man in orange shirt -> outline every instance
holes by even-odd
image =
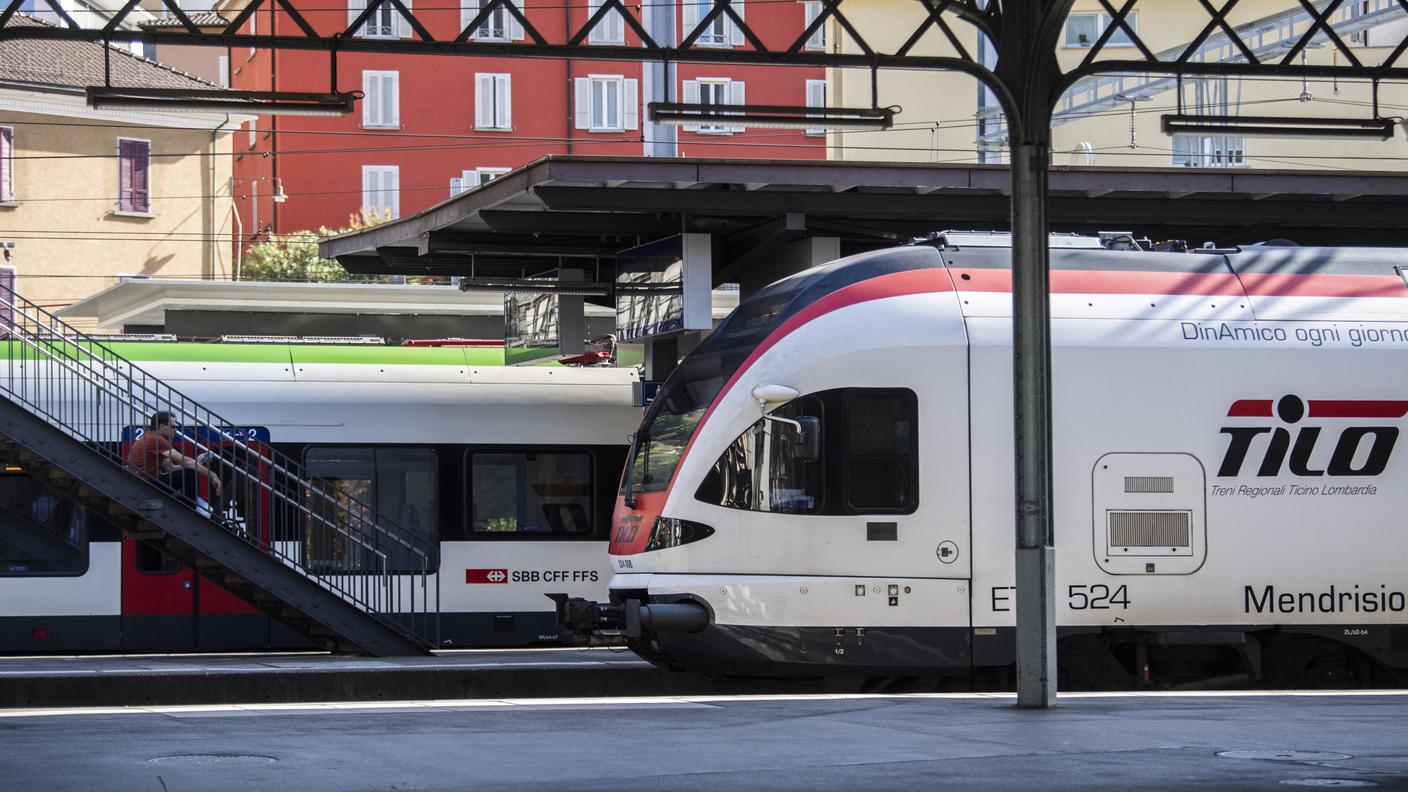
[[[207,476],[214,495],[218,495],[221,484],[220,478],[205,466],[175,450],[171,440],[174,435],[174,426],[170,412],[160,410],[151,417],[147,431],[132,444],[127,456],[127,464],[144,478],[157,481],[170,489],[183,495],[198,506],[204,501],[199,497],[198,477],[201,473]]]

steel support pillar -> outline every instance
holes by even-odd
[[[1018,707],[1043,709],[1054,705],[1056,696],[1056,640],[1054,618],[1054,552],[1052,531],[1051,392],[1050,359],[1049,260],[1046,208],[1049,143],[1021,143],[1012,147],[1013,329],[1016,490],[1016,635]]]

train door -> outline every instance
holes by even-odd
[[[231,594],[217,582],[200,576],[151,547],[131,540],[124,542],[122,568],[123,647],[132,651],[174,651],[266,648],[270,643],[270,620],[266,615]],[[199,494],[208,504],[213,516],[225,522],[231,529],[244,532],[253,541],[267,548],[272,533],[269,489],[268,430],[262,427],[226,427],[222,433],[202,428],[188,433],[178,432],[174,445],[179,452],[196,458],[219,476],[225,486],[217,493],[201,476]],[[130,426],[123,433],[123,453],[143,430]]]

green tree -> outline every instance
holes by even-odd
[[[323,237],[364,229],[390,220],[389,211],[385,216],[364,211],[349,218],[349,227],[335,230],[320,226],[316,231],[307,230],[281,235],[271,235],[269,240],[252,244],[244,254],[240,276],[241,280],[315,282],[344,282],[356,279],[334,260],[318,258],[318,240]]]

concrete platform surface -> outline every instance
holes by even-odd
[[[1018,711],[1010,694],[851,695],[388,702],[380,704],[271,705],[69,710],[0,711],[0,789],[91,790],[297,790],[303,792],[514,790],[668,790],[672,792],[930,790],[1278,790],[1321,787],[1408,790],[1408,696],[1401,692],[1314,694],[1066,694],[1053,711]]]
[[[294,655],[260,654],[236,655],[108,655],[32,657],[0,657],[0,709],[20,707],[135,706],[247,703],[292,703],[410,699],[711,694],[750,692],[810,692],[816,684],[708,680],[701,677],[657,669],[625,649],[541,649],[443,652],[431,657],[385,658],[339,656],[317,653]]]

